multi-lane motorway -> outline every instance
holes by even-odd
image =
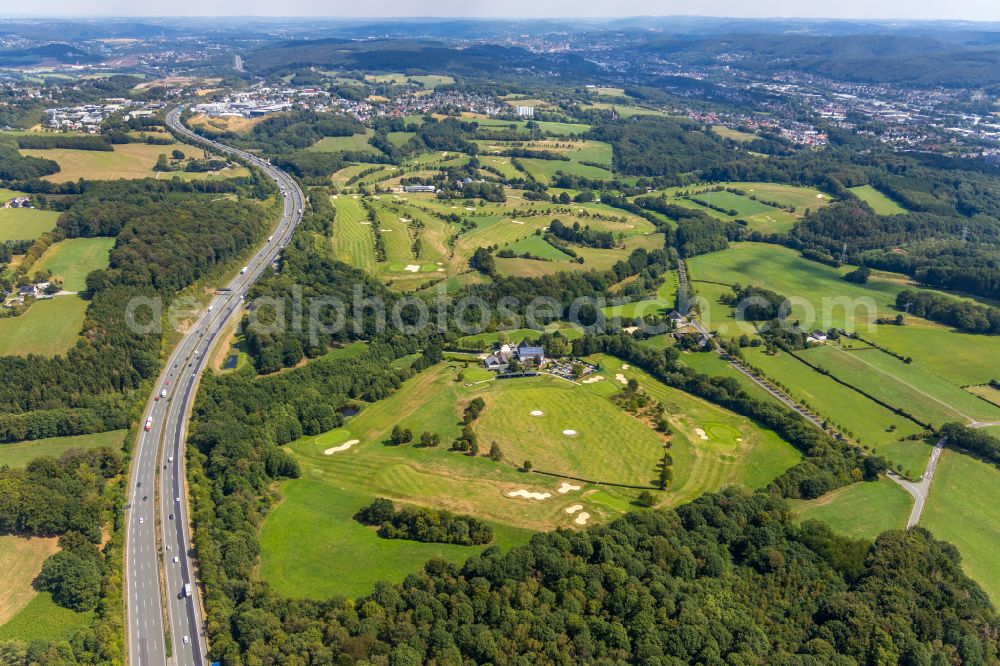
[[[219,293],[177,345],[166,364],[143,416],[150,430],[140,430],[131,466],[125,561],[128,652],[132,666],[168,664],[167,654],[172,652],[171,663],[181,666],[199,666],[206,663],[207,646],[204,638],[199,593],[193,569],[184,472],[186,428],[199,377],[211,349],[231,319],[239,314],[245,292],[275,259],[300,220],[305,204],[303,193],[291,177],[260,158],[201,137],[182,126],[179,107],[166,115],[169,128],[189,142],[204,145],[218,152],[236,156],[258,167],[278,184],[285,202],[281,220],[266,244],[248,261],[247,268]],[[169,624],[169,636],[164,626],[164,606]],[[165,583],[165,599],[161,590],[161,569]],[[185,585],[190,583],[190,593],[185,595]]]

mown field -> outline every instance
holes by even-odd
[[[872,540],[884,531],[904,529],[912,507],[912,498],[904,489],[889,479],[883,478],[875,482],[861,482],[839,488],[815,500],[790,502],[798,520],[816,520],[826,523],[835,531],[849,537]]]
[[[338,259],[363,270],[372,270],[375,265],[374,239],[366,211],[356,197],[341,195],[333,200],[336,211],[335,225],[332,240],[335,255]]]
[[[113,151],[95,151],[64,149],[42,149],[20,150],[22,154],[45,158],[57,161],[61,171],[43,178],[53,182],[67,182],[81,179],[94,180],[131,179],[151,177],[167,178],[172,177],[174,173],[163,173],[158,175],[153,169],[160,154],[170,154],[173,149],[178,148],[185,150],[187,146],[178,143],[167,145],[133,144],[116,144]]]
[[[825,330],[831,327],[854,329],[863,335],[871,328],[870,324],[879,316],[895,316],[895,295],[908,285],[876,275],[863,286],[847,282],[841,279],[852,267],[835,268],[803,259],[797,251],[774,245],[746,242],[731,244],[728,249],[691,258],[688,262],[692,280],[709,280],[726,284],[757,285],[774,291],[786,297],[799,299],[792,309],[790,318],[800,321],[803,328],[810,330],[816,326]]]
[[[787,232],[803,216],[806,210],[814,210],[830,203],[830,197],[814,188],[775,183],[755,182],[728,182],[710,186],[698,185],[671,188],[664,190],[669,202],[703,212],[718,219],[726,220],[745,219],[750,229],[766,233]],[[698,200],[722,208],[724,212],[681,197],[685,193]],[[742,194],[726,191],[712,191],[712,188],[719,187],[740,190]]]
[[[468,384],[486,377],[474,362],[447,361],[417,375],[388,399],[367,405],[341,429],[296,441],[289,447],[302,466],[302,478],[280,484],[281,501],[263,524],[261,574],[279,593],[297,597],[325,598],[335,594],[354,596],[368,592],[375,580],[398,580],[432,556],[459,563],[480,548],[381,539],[350,517],[376,496],[478,516],[494,527],[497,543],[505,547],[525,541],[532,531],[574,526],[574,518],[565,510],[578,503],[594,522],[606,521],[627,510],[638,491],[575,481],[580,488],[558,493],[563,478],[520,472],[515,466],[530,456],[536,469],[582,476],[589,474],[647,483],[663,451],[660,436],[607,399],[621,387],[614,374],[636,372],[620,369],[620,361],[604,357],[605,380],[583,386],[547,377]],[[676,432],[673,448],[678,488],[659,495],[668,503],[678,503],[730,483],[761,486],[799,459],[797,452],[774,435],[733,414],[663,386],[639,373],[640,384],[668,405]],[[461,411],[468,400],[481,395],[488,404],[475,425],[482,455],[474,457],[446,450],[459,431]],[[417,439],[424,430],[441,434],[443,444],[436,448],[388,444],[389,433],[395,424],[411,429]],[[485,456],[494,440],[500,446],[505,462],[493,462]],[[508,496],[517,489],[548,496],[541,500]],[[707,430],[707,441],[695,434],[699,426]],[[351,565],[360,560],[370,564],[364,568]],[[570,428],[578,434],[563,435]]]
[[[628,367],[615,357],[598,355],[590,359],[600,363],[606,380],[615,382],[618,374],[637,380],[641,388],[666,406],[668,419],[673,430],[670,452],[674,462],[674,479],[665,499],[665,504],[676,505],[731,484],[752,488],[764,486],[800,460],[801,456],[795,449],[772,432],[743,417],[703,400],[664,385],[637,368]],[[705,431],[706,440],[697,432],[699,428]]]
[[[940,425],[948,421],[1000,421],[1000,408],[983,401],[932,373],[912,364],[907,364],[876,349],[856,350],[845,350],[836,345],[827,344],[817,346],[797,353],[812,364],[823,368],[839,379],[859,388],[885,402],[934,425]]]
[[[792,396],[808,405],[819,414],[857,441],[878,448],[919,432],[921,428],[911,421],[890,411],[860,394],[813,370],[786,353],[780,351],[774,355],[767,354],[762,347],[744,349],[744,354],[749,364],[761,370],[765,376],[783,386]],[[921,472],[930,450],[921,450],[916,461],[893,460],[910,468],[910,472]]]
[[[112,238],[73,238],[61,241],[50,246],[32,267],[32,271],[51,271],[52,277],[62,282],[64,290],[78,292],[86,290],[85,278],[91,271],[106,268],[108,264],[110,251],[116,241]]]
[[[905,214],[907,210],[883,193],[870,185],[849,188],[852,193],[871,207],[877,215],[888,215]]]
[[[962,557],[962,565],[967,574],[981,585],[995,605],[1000,605],[1000,549],[996,548],[1000,540],[1000,471],[996,467],[951,450],[946,449],[943,453],[935,473],[932,490],[921,517],[920,526],[927,528],[938,538],[948,541],[955,545]]]
[[[662,440],[654,431],[596,392],[559,379],[539,379],[493,381],[477,392],[487,403],[477,429],[485,449],[496,441],[513,462],[530,460],[536,470],[596,481],[641,486],[653,486],[664,450]],[[532,411],[542,411],[542,416],[532,416]],[[613,375],[604,381],[615,381]]]
[[[59,212],[17,208],[0,208],[0,243],[13,240],[32,240],[37,238],[43,233],[50,231],[55,228],[59,216]]]
[[[11,535],[0,536],[0,570],[5,571],[5,582],[0,588],[0,633],[5,624],[18,614],[37,594],[32,585],[32,581],[40,572],[45,559],[58,550],[57,539],[36,537],[30,539]]]
[[[0,319],[0,356],[36,354],[44,356],[53,356],[64,353],[75,344],[83,325],[87,302],[74,294],[35,301],[24,315]]]
[[[323,152],[355,151],[362,152],[379,153],[378,149],[368,143],[368,139],[374,135],[374,130],[369,129],[364,133],[340,137],[325,137],[309,148],[311,150]]]
[[[723,138],[733,140],[742,143],[752,141],[758,138],[757,135],[750,133],[737,130],[720,125],[715,125],[711,128],[714,133]]]
[[[32,459],[43,456],[58,458],[65,451],[72,448],[95,448],[105,446],[117,450],[121,449],[126,431],[121,430],[86,435],[59,437],[6,444],[0,444],[0,466],[23,467]]]

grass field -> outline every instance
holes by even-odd
[[[712,131],[719,136],[726,139],[730,139],[742,143],[753,141],[759,137],[755,134],[744,132],[726,127],[722,125],[712,125]]]
[[[615,109],[621,118],[627,118],[640,115],[652,115],[665,117],[669,114],[665,112],[638,106],[627,106],[609,103],[593,103],[589,104],[581,105],[581,108],[587,109],[608,110]]]
[[[477,393],[487,402],[476,431],[486,446],[496,441],[510,459],[516,461],[531,460],[536,470],[592,480],[642,486],[651,486],[657,475],[657,465],[663,455],[663,443],[655,432],[594,391],[557,379],[533,380],[492,381],[487,388]],[[530,416],[533,410],[543,411],[543,416]],[[575,435],[565,436],[563,430],[575,430]]]
[[[44,560],[58,550],[57,538],[25,538],[8,535],[0,537],[0,570],[5,571],[5,584],[0,587],[0,626],[4,625],[28,604],[37,593],[31,583],[41,570]]]
[[[524,253],[528,253],[533,256],[554,261],[570,261],[572,257],[550,244],[542,237],[542,236],[532,235],[509,244],[504,248],[510,250],[519,255]]]
[[[905,214],[907,210],[881,192],[870,185],[849,188],[857,197],[869,205],[877,215],[888,215]]]
[[[831,200],[829,196],[814,188],[766,182],[728,182],[712,185],[698,185],[669,188],[664,192],[671,203],[701,211],[715,218],[725,220],[742,219],[747,221],[750,229],[765,232],[786,232],[804,215],[806,210],[814,210],[828,204]],[[718,211],[677,196],[685,192],[691,193],[693,197],[724,208],[727,212]],[[743,193],[709,191],[709,187],[715,187],[720,185],[725,188],[737,189]],[[727,214],[730,209],[737,213],[736,217]],[[772,202],[781,208],[773,207]]]
[[[475,425],[483,455],[497,440],[506,461],[519,463],[530,455],[536,469],[558,467],[574,476],[592,474],[648,483],[663,452],[660,436],[606,399],[622,386],[613,377],[619,362],[604,358],[611,375],[597,384],[577,385],[547,376],[466,385],[481,376],[461,362],[444,362],[417,375],[387,399],[366,406],[342,428],[292,443],[289,448],[302,465],[302,478],[280,484],[281,502],[269,515],[262,528],[261,576],[280,593],[296,597],[356,596],[368,592],[377,579],[399,580],[433,555],[458,563],[480,548],[384,540],[350,519],[355,511],[380,495],[400,502],[447,509],[477,516],[493,525],[500,546],[523,543],[532,531],[574,526],[564,508],[579,502],[595,523],[609,520],[628,508],[638,491],[580,483],[581,489],[559,494],[560,479],[520,472],[511,464],[447,451],[448,444],[460,432],[460,414],[467,400],[481,395],[488,405]],[[728,483],[761,486],[799,459],[796,452],[776,436],[739,417],[639,375],[642,385],[668,404],[677,433],[674,442],[678,489],[660,496],[676,504]],[[396,423],[418,434],[427,430],[441,435],[443,445],[436,448],[387,445],[388,434]],[[542,501],[510,497],[506,494],[519,489],[550,494]],[[346,566],[330,577],[331,567],[360,560],[370,564],[364,567]],[[711,435],[704,442],[695,434],[694,427],[704,427]],[[353,440],[358,441],[345,451],[330,451]],[[577,430],[576,437],[562,434],[565,429]],[[544,416],[529,415],[537,408]]]
[[[740,485],[750,488],[762,487],[799,461],[802,456],[774,433],[745,418],[686,393],[666,386],[636,368],[624,368],[620,360],[599,354],[592,359],[601,363],[603,375],[612,382],[617,374],[637,380],[641,388],[666,406],[668,419],[674,432],[670,452],[674,460],[674,479],[666,498],[666,504],[675,505],[689,501],[707,492],[713,492],[727,485]],[[702,439],[697,428],[704,430],[708,439]]]
[[[60,165],[60,172],[43,178],[53,182],[67,182],[81,179],[96,180],[131,179],[151,177],[168,178],[175,174],[169,173],[158,174],[153,169],[160,154],[170,154],[173,149],[178,148],[182,150],[189,147],[178,143],[167,145],[134,144],[116,144],[113,151],[93,151],[66,149],[42,149],[22,150],[22,154],[52,159]]]
[[[12,240],[34,240],[42,234],[55,228],[59,216],[59,212],[17,208],[0,208],[0,243]]]
[[[366,210],[362,207],[360,200],[350,196],[342,195],[333,200],[336,211],[335,226],[332,241],[337,259],[363,270],[372,270],[376,263],[374,247],[374,239],[370,224],[362,224],[368,221]]]
[[[77,292],[86,290],[85,278],[91,271],[108,267],[109,253],[115,242],[114,238],[73,238],[61,241],[50,246],[32,267],[33,271],[50,271],[53,277],[62,281],[64,290]]]
[[[527,328],[520,328],[503,331],[485,332],[459,338],[457,342],[459,346],[471,346],[475,348],[479,345],[492,345],[507,342],[505,343],[517,344],[527,337],[537,338],[543,331]],[[551,332],[559,330],[563,336],[571,340],[580,338],[584,334],[579,329],[573,328],[568,324],[564,326],[554,324],[547,327],[544,331]]]
[[[807,404],[820,415],[858,441],[876,447],[894,442],[908,435],[920,432],[921,428],[909,420],[897,415],[858,393],[815,371],[783,351],[771,356],[765,352],[763,347],[744,349],[744,354],[751,365],[760,369],[765,376],[782,385],[796,398]],[[926,461],[927,452],[921,462],[911,471],[919,473]],[[893,425],[897,426],[895,432],[889,432],[888,428]]]
[[[811,363],[825,369],[838,378],[889,404],[904,410],[920,419],[939,425],[948,421],[1000,421],[1000,408],[983,401],[932,373],[912,364],[908,364],[875,349],[848,351],[836,345],[825,344],[798,353]]]
[[[120,451],[126,430],[117,430],[108,432],[85,435],[60,437],[6,444],[0,444],[0,466],[23,467],[32,459],[43,456],[57,457],[67,450],[73,448],[94,448],[106,446]]]
[[[963,570],[982,586],[994,604],[1000,604],[1000,549],[996,548],[1000,540],[1000,469],[957,452],[946,449],[943,453],[934,478],[932,490],[921,518],[920,525],[932,531],[937,538],[949,541],[956,546],[962,557]]]
[[[266,119],[270,116],[262,116],[254,118],[230,117],[211,117],[203,115],[195,115],[189,119],[188,123],[194,127],[204,127],[223,132],[232,132],[240,134],[245,134],[258,124]]]
[[[914,358],[914,366],[923,368],[945,379],[958,386],[985,383],[997,377],[996,369],[990,363],[983,363],[983,359],[1000,357],[1000,337],[996,336],[966,334],[954,332],[945,327],[910,318],[906,326],[880,326],[863,336],[896,353]]]
[[[309,148],[309,150],[324,152],[355,151],[376,153],[380,152],[375,147],[368,143],[368,139],[374,135],[374,130],[368,128],[365,133],[350,135],[352,136],[334,137],[325,137]]]
[[[849,537],[872,540],[884,531],[904,528],[912,506],[912,498],[904,489],[889,479],[883,478],[875,482],[862,482],[839,488],[817,499],[808,501],[792,501],[791,504],[798,520],[816,520],[826,523],[835,531]]]
[[[896,281],[874,276],[866,285],[857,285],[842,280],[842,275],[850,271],[851,267],[834,268],[804,259],[795,251],[779,246],[756,243],[733,243],[727,250],[693,257],[688,262],[692,280],[708,280],[729,284],[756,285],[770,289],[786,297],[800,299],[791,312],[791,318],[799,320],[806,331],[818,327],[825,330],[831,327],[854,329],[863,335],[871,328],[869,324],[879,316],[895,316],[894,300],[897,293],[907,286]],[[712,321],[726,319],[712,314]]]
[[[682,362],[687,366],[703,374],[733,378],[752,396],[760,400],[777,404],[783,404],[772,395],[743,374],[734,368],[714,352],[684,352],[681,357]]]
[[[65,353],[76,341],[82,328],[87,302],[77,295],[65,295],[36,301],[24,314],[16,317],[0,319],[0,356],[36,354],[44,356],[53,356]]]
[[[498,272],[505,275],[523,277],[537,277],[563,271],[609,270],[618,260],[626,260],[633,250],[640,247],[648,250],[662,248],[664,240],[663,233],[629,237],[622,248],[600,249],[581,247],[574,248],[578,255],[584,258],[584,264],[572,262],[547,262],[528,259],[512,258],[496,258]]]
[[[606,307],[603,310],[604,315],[609,318],[620,317],[624,319],[646,316],[647,315],[669,313],[676,305],[676,294],[679,287],[677,272],[672,270],[665,273],[663,282],[657,291],[656,298],[634,301],[626,304]]]

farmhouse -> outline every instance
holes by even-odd
[[[819,342],[825,342],[828,338],[827,334],[820,329],[816,329],[809,335],[813,340]]]

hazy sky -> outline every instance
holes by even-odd
[[[950,0],[946,2],[923,0],[618,0],[371,0],[348,2],[340,0],[176,0],[166,3],[137,0],[0,0],[0,16],[127,16],[225,16],[229,15],[282,16],[379,17],[425,16],[472,17],[582,17],[660,15],[698,15],[702,16],[870,18],[1000,20],[1000,0]]]

